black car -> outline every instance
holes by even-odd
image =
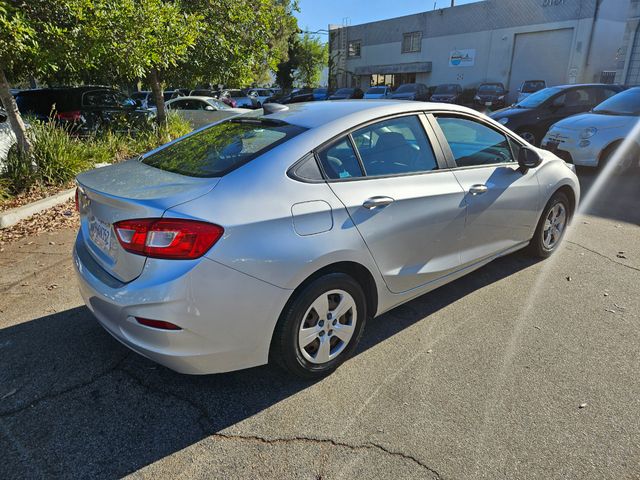
[[[391,94],[389,98],[399,100],[404,100],[427,101],[429,98],[429,92],[428,88],[425,84],[419,83],[410,83],[406,84],[402,84]]]
[[[364,95],[364,91],[359,88],[340,88],[333,94],[328,97],[328,100],[353,99],[362,99]]]
[[[606,99],[624,90],[621,85],[599,84],[580,84],[576,85],[565,85],[546,88],[530,95],[520,102],[510,107],[493,112],[490,117],[517,133],[530,143],[538,146],[551,125],[567,117],[588,111]]]
[[[506,107],[506,102],[505,98],[508,93],[502,83],[482,83],[478,88],[475,96],[474,97],[474,105],[484,107],[491,109],[498,109]]]
[[[85,135],[96,131],[102,128],[111,128],[116,130],[125,129],[136,122],[142,120],[147,113],[138,111],[136,102],[117,90],[108,87],[92,86],[48,88],[19,91],[15,99],[21,115],[36,117],[37,120],[44,121],[54,120],[76,134]]]
[[[437,86],[430,98],[430,101],[435,102],[449,103],[456,104],[462,104],[463,90],[462,86],[459,84],[442,84]]]
[[[316,100],[314,94],[314,90],[307,88],[300,89],[295,89],[288,94],[275,95],[266,100],[264,103],[271,103],[288,104],[297,103],[308,102]]]

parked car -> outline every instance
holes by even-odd
[[[273,96],[273,92],[271,90],[267,89],[254,88],[248,90],[247,95],[250,97],[255,98],[256,102],[256,107],[259,108],[270,98]]]
[[[528,80],[524,81],[518,90],[518,95],[517,102],[520,102],[533,93],[546,88],[546,82],[543,80]]]
[[[428,87],[421,83],[409,83],[400,85],[394,92],[392,92],[389,98],[399,100],[405,100],[428,101]]]
[[[285,95],[275,95],[269,99],[268,99],[266,103],[275,103],[284,104],[299,103],[306,102],[315,101],[313,90],[308,88],[299,88],[297,89],[293,89],[289,94]]]
[[[506,102],[505,98],[508,93],[502,83],[483,83],[480,84],[474,97],[474,105],[485,107],[491,109],[498,109],[506,107]]]
[[[195,89],[190,91],[189,96],[200,96],[211,97],[216,99],[220,99],[219,98],[221,92],[218,90],[206,89]]]
[[[217,123],[132,160],[80,174],[77,178],[80,227],[73,254],[82,297],[101,325],[125,345],[148,358],[182,373],[201,374],[234,370],[274,361],[298,376],[315,378],[328,374],[355,351],[367,320],[458,278],[499,257],[526,247],[535,256],[546,258],[556,251],[579,199],[580,186],[570,166],[548,151],[537,149],[489,118],[464,107],[383,100],[360,102],[312,102],[290,105],[283,110],[252,118],[240,117]],[[428,122],[424,112],[434,115],[434,122]]]
[[[565,85],[546,88],[530,95],[522,101],[510,107],[493,112],[490,116],[497,121],[520,135],[533,145],[538,145],[552,124],[570,116],[588,111],[606,99],[622,91],[623,87],[618,85],[598,84],[580,84],[576,85]]]
[[[564,160],[577,166],[596,167],[606,164],[640,119],[640,87],[635,87],[612,96],[594,108],[590,112],[570,117],[553,124],[542,141],[542,147],[551,151]],[[617,163],[617,170],[621,172],[632,166],[637,166],[640,158],[640,150],[634,142],[634,147],[625,154],[621,161]]]
[[[243,91],[239,89],[228,89],[222,91],[220,95],[219,99],[226,103],[230,106],[234,108],[246,108],[253,109],[257,108],[257,100],[247,94]]]
[[[314,88],[312,94],[313,92],[313,97],[314,101],[321,101],[328,100],[332,92],[327,88]]]
[[[137,110],[136,102],[119,91],[107,87],[93,86],[48,88],[41,89],[23,90],[16,95],[16,102],[22,115],[32,116],[41,121],[48,121],[52,119],[70,130],[75,134],[84,135],[98,130],[102,128],[123,129],[128,129],[131,124],[143,119],[148,113]]]
[[[459,84],[442,84],[438,85],[431,96],[430,101],[443,103],[462,104],[463,87]]]
[[[152,91],[139,91],[134,93],[130,96],[136,103],[138,107],[145,109],[150,109],[157,108],[156,102]],[[181,95],[179,91],[175,90],[168,90],[163,92],[163,96],[165,103],[172,99],[177,98]]]
[[[7,113],[4,109],[0,108],[0,174],[3,171],[6,159],[10,149],[16,140],[13,131],[9,125]]]
[[[392,89],[387,86],[372,86],[365,92],[364,97],[366,99],[382,99],[389,98],[392,93]]]
[[[341,88],[337,90],[333,94],[329,96],[328,100],[332,100],[355,99],[362,99],[365,93],[361,89],[356,87],[357,88]]]
[[[191,124],[194,129],[231,117],[250,112],[252,111],[248,109],[232,108],[222,102],[211,97],[189,96],[174,99],[167,102],[166,106],[168,110],[176,111]]]

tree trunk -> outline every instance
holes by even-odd
[[[31,145],[27,136],[25,125],[23,121],[14,98],[10,91],[10,86],[6,78],[3,68],[0,66],[0,100],[4,106],[8,115],[9,123],[15,135],[18,148],[22,155],[26,156],[31,149]]]
[[[147,78],[154,96],[157,110],[156,119],[161,130],[166,130],[167,124],[167,117],[166,108],[163,95],[163,90],[159,80],[158,70],[152,69],[147,76]]]

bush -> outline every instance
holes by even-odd
[[[22,192],[35,185],[42,186],[62,186],[70,183],[77,174],[101,163],[115,163],[142,154],[163,144],[164,140],[177,138],[191,131],[190,124],[172,111],[168,118],[168,125],[166,129],[159,129],[156,124],[150,124],[144,128],[124,133],[109,131],[101,132],[85,138],[70,135],[68,131],[52,122],[29,121],[28,134],[33,147],[27,159],[20,154],[15,146],[11,148],[0,176],[0,199]]]

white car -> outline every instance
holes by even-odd
[[[613,96],[596,106],[589,112],[564,119],[551,126],[542,142],[542,147],[553,152],[558,156],[568,162],[578,166],[595,167],[605,164],[611,157],[617,148],[640,119],[640,87],[636,87],[624,91]],[[618,165],[617,169],[622,171],[634,165],[638,166],[639,153],[637,149],[628,154]]]
[[[392,92],[391,88],[387,86],[376,86],[368,88],[364,95],[364,99],[384,99],[389,98]]]
[[[212,97],[196,96],[186,96],[173,99],[167,102],[166,106],[168,110],[178,111],[181,116],[190,122],[194,129],[234,116],[250,112],[252,110],[241,108],[232,108],[223,102]]]
[[[5,112],[0,107],[0,171],[2,171],[5,162],[9,151],[11,147],[16,141],[14,133],[9,124],[7,116]]]
[[[256,100],[256,108],[260,108],[265,102],[267,100],[273,96],[273,92],[269,89],[256,88],[249,90],[248,95]]]

